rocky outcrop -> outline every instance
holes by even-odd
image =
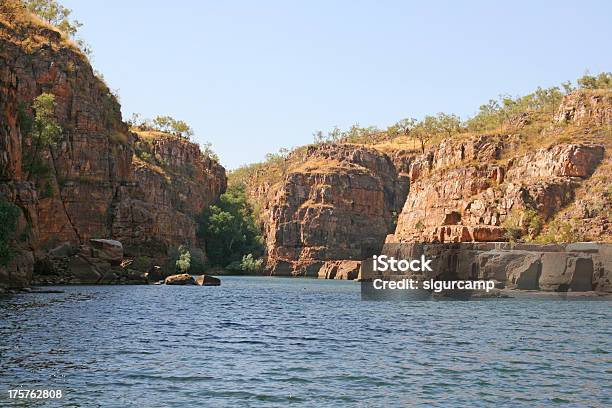
[[[606,90],[585,90],[576,91],[564,98],[555,116],[555,120],[558,122],[572,123],[584,125],[605,125],[609,126],[612,122],[612,94]]]
[[[265,227],[268,267],[273,275],[296,275],[317,276],[323,263],[328,260],[360,260],[380,250],[385,236],[394,228],[394,213],[401,208],[407,189],[407,181],[399,178],[394,165],[388,156],[373,149],[347,145],[323,145],[310,147],[303,162],[291,168],[283,181],[271,189],[271,199],[265,207]]]
[[[386,242],[495,242],[509,240],[508,226],[514,223],[527,230],[529,223],[537,224],[537,235],[564,217],[576,220],[573,231],[586,231],[574,237],[608,241],[612,239],[608,208],[611,204],[608,193],[610,162],[609,156],[610,91],[582,91],[566,96],[555,121],[549,123],[549,127],[539,132],[544,140],[532,140],[541,136],[517,134],[457,135],[434,144],[423,154],[416,154],[414,150],[397,148],[391,142],[378,150],[353,144],[310,146],[301,161],[292,161],[284,181],[265,188],[265,193],[269,198],[265,206],[264,217],[268,267],[272,274],[335,278],[340,261],[358,261],[377,251],[385,230],[394,232],[385,238]],[[506,128],[523,129],[540,118],[536,111],[512,119],[512,125],[505,123]],[[389,229],[401,207],[396,229]],[[575,129],[581,129],[579,138]]]
[[[325,262],[318,272],[318,277],[321,279],[353,280],[358,279],[361,265],[361,261],[354,261],[348,260],[346,261],[331,261]]]
[[[446,140],[428,154],[413,163],[410,169],[410,191],[399,219],[395,235],[389,240],[405,242],[426,241],[448,242],[493,241],[505,240],[504,220],[514,211],[534,210],[545,220],[574,200],[574,191],[582,181],[590,176],[604,157],[604,146],[600,144],[558,144],[548,148],[541,148],[510,159],[504,164],[501,154],[514,152],[516,140],[511,136],[479,136],[461,141]]]
[[[68,242],[64,242],[40,257],[37,261],[35,273],[32,282],[39,285],[60,284],[143,284],[148,282],[144,273],[131,268],[131,264],[122,262],[124,254],[122,244],[116,240],[100,239],[90,239],[88,243],[76,248]]]
[[[382,252],[397,259],[419,259],[422,255],[431,260],[432,272],[407,274],[419,279],[454,280],[493,280],[499,282],[498,286],[511,289],[562,292],[582,292],[587,291],[612,292],[612,266],[610,262],[612,244],[597,243],[551,244],[515,244],[500,242],[496,243],[399,243],[386,244]],[[392,276],[398,272],[374,273],[370,262],[364,262],[362,269],[363,278],[370,280],[377,276]]]
[[[169,285],[196,285],[196,282],[192,275],[188,274],[175,274],[177,275],[172,275],[165,278],[164,283],[164,284]]]
[[[28,287],[32,279],[34,264],[34,257],[32,251],[22,250],[17,250],[8,264],[0,268],[0,289],[7,289]]]
[[[95,73],[84,55],[60,33],[23,14],[23,10],[9,7],[15,1],[0,4],[0,194],[18,206],[21,210],[20,233],[27,233],[27,239],[19,245],[38,258],[44,257],[42,249],[52,248],[65,241],[76,247],[89,243],[90,238],[112,238],[124,242],[127,256],[140,253],[137,247],[163,258],[170,247],[182,244],[197,246],[193,216],[224,192],[226,180],[224,169],[217,163],[201,153],[198,146],[183,139],[164,134],[148,135],[151,157],[163,165],[153,165],[133,155],[141,144],[142,136],[131,132],[122,120],[119,103],[111,90]],[[22,127],[24,118],[33,114],[30,105],[42,93],[54,94],[56,104],[55,115],[62,130],[61,140],[54,147],[46,146],[36,152],[47,170],[34,174],[24,171],[24,164],[30,160],[32,140]]]
[[[197,285],[202,286],[220,286],[221,282],[218,278],[208,275],[199,275],[195,277],[195,281]]]
[[[197,247],[195,216],[216,199],[225,191],[226,183],[225,170],[217,162],[202,154],[198,146],[178,137],[158,132],[149,132],[137,133],[136,146],[137,154],[133,161],[135,183],[119,187],[117,203],[114,208],[112,223],[112,235],[125,244],[127,255],[134,256],[142,255],[155,256],[161,251],[165,252],[168,248],[182,244],[192,247]]]

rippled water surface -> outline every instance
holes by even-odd
[[[229,406],[441,406],[612,406],[612,301],[495,300],[463,302],[361,302],[358,284],[352,282],[277,278],[225,277],[221,287],[121,286],[61,287],[62,294],[27,294],[0,298],[0,406],[17,404],[7,400],[9,387],[63,389],[65,396],[61,402],[37,402],[35,406],[135,406],[148,407]]]

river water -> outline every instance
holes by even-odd
[[[612,301],[517,300],[495,299],[480,301],[361,302],[359,284],[354,282],[260,277],[223,277],[221,287],[134,286],[80,286],[56,288],[65,293],[0,296],[0,406],[144,407],[293,406],[333,407],[344,406],[382,407],[395,406],[451,407],[506,406],[612,406]],[[8,400],[8,389],[62,389],[62,400],[29,401]]]

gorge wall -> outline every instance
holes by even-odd
[[[268,266],[274,275],[295,275],[316,276],[324,261],[349,259],[359,260],[377,252],[382,246],[385,236],[393,230],[395,216],[401,208],[407,192],[407,179],[399,175],[390,157],[374,149],[350,145],[323,145],[310,147],[302,160],[290,169],[284,181],[269,189],[267,196],[272,198],[264,207],[265,231]]]
[[[553,120],[535,134],[522,132],[521,125],[508,132],[491,134],[458,134],[429,146],[424,154],[407,145],[377,145],[325,144],[310,146],[301,160],[292,160],[283,180],[266,188],[263,222],[265,229],[268,270],[275,275],[301,275],[343,279],[357,276],[360,260],[379,252],[383,244],[429,242],[487,242],[508,241],[508,225],[511,220],[526,228],[537,220],[542,234],[554,226],[571,224],[573,240],[612,242],[610,185],[612,136],[611,130],[612,91],[580,90],[565,97]],[[527,114],[520,116],[523,123],[529,123],[531,117]]]
[[[181,244],[196,245],[194,215],[224,192],[226,182],[225,171],[218,163],[202,155],[198,146],[178,137],[162,134],[144,135],[131,132],[122,120],[119,103],[106,84],[95,74],[86,57],[63,35],[33,18],[10,9],[6,3],[2,5],[0,16],[0,193],[21,210],[19,225],[19,251],[8,266],[0,268],[0,286],[25,286],[31,279],[33,261],[45,256],[46,250],[68,241],[76,248],[94,238],[114,238],[124,242],[127,255],[134,255],[145,251],[161,257],[171,247]],[[43,93],[54,94],[56,104],[55,114],[62,129],[61,141],[54,147],[46,147],[38,153],[48,169],[46,173],[35,177],[23,170],[25,152],[32,143],[28,135],[22,133],[20,118],[32,114],[31,106],[34,98]],[[149,152],[150,163],[134,155],[136,149]]]

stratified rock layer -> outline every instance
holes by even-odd
[[[432,270],[402,275],[402,272],[388,270],[384,272],[374,271],[371,262],[362,262],[362,277],[368,280],[383,276],[392,278],[406,276],[420,280],[493,280],[499,282],[499,286],[511,289],[551,291],[556,292],[583,292],[587,291],[612,292],[612,244],[599,243],[549,244],[515,244],[500,242],[492,243],[387,243],[381,252],[396,259],[418,259],[422,256],[431,261],[429,265]]]
[[[597,144],[560,144],[526,153],[503,164],[500,160],[504,150],[513,148],[513,137],[495,136],[480,136],[463,141],[444,141],[434,150],[411,165],[410,174],[410,191],[399,219],[393,240],[403,242],[431,241],[444,242],[494,241],[505,240],[505,230],[501,224],[513,210],[534,210],[546,220],[560,209],[574,200],[574,191],[582,181],[591,175],[604,156],[604,146]]]
[[[59,33],[11,9],[12,2],[0,4],[0,194],[18,206],[21,211],[19,232],[27,235],[21,250],[33,252],[32,260],[44,257],[43,248],[52,248],[63,242],[68,242],[77,247],[93,238],[113,238],[123,241],[127,255],[149,252],[162,257],[170,247],[182,244],[196,246],[194,215],[223,193],[226,183],[225,171],[220,165],[201,154],[198,146],[183,139],[163,134],[149,135],[150,152],[165,165],[159,167],[135,158],[134,153],[141,136],[130,132],[122,120],[118,102],[106,84],[95,74],[86,57]],[[45,147],[38,152],[49,172],[42,175],[33,175],[24,170],[25,153],[31,144],[30,136],[22,133],[18,117],[32,116],[31,102],[42,93],[54,94],[56,104],[55,114],[62,129],[61,140],[56,147]],[[21,266],[15,270],[29,269],[27,273],[12,273],[9,283],[6,273],[0,274],[0,286],[24,286],[29,282],[34,261],[25,269],[22,256],[15,260]]]
[[[323,263],[328,260],[360,260],[379,251],[386,235],[394,228],[394,213],[401,208],[407,189],[406,180],[399,177],[393,163],[388,156],[370,148],[345,145],[325,145],[309,148],[304,161],[291,169],[283,182],[271,189],[271,199],[265,209],[265,225],[268,265],[272,274],[317,276]]]

